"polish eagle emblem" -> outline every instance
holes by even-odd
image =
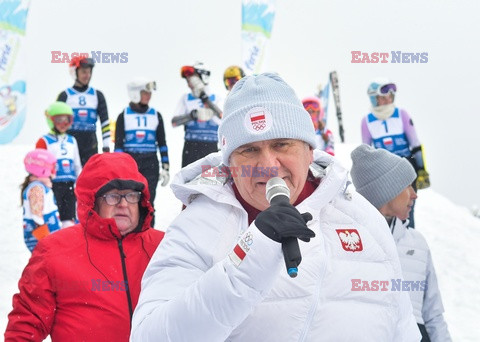
[[[352,229],[347,228],[343,229],[336,229],[336,231],[339,237],[341,243],[344,250],[350,252],[356,252],[361,251],[363,250],[363,246],[360,235],[356,229]]]

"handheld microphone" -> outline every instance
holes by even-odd
[[[282,249],[287,270],[288,275],[293,278],[297,276],[298,272],[298,266],[302,259],[298,242],[298,239],[294,237],[284,238],[282,242]],[[290,191],[284,180],[279,177],[269,179],[266,185],[266,198],[271,206],[281,203],[290,203]]]

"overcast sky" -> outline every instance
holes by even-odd
[[[299,97],[313,95],[319,83],[326,83],[329,71],[338,70],[346,138],[348,143],[360,143],[360,120],[370,111],[366,88],[374,77],[385,76],[398,84],[397,105],[406,109],[414,120],[420,140],[425,146],[427,162],[433,188],[462,205],[480,204],[480,157],[470,158],[480,146],[480,118],[476,95],[480,87],[479,46],[478,41],[480,5],[478,1],[424,0],[367,0],[357,1],[277,0],[277,9],[269,50],[270,59],[264,69],[277,72],[295,89]],[[222,78],[223,71],[228,65],[241,63],[241,0],[187,0],[163,1],[77,0],[31,1],[27,24],[28,112],[24,129],[14,143],[32,143],[47,130],[42,112],[64,88],[73,85],[66,64],[51,63],[51,51],[128,53],[128,63],[97,64],[91,84],[104,92],[111,117],[115,118],[128,102],[126,83],[134,76],[147,76],[157,80],[158,89],[151,101],[169,123],[179,96],[188,89],[179,74],[180,67],[200,59],[212,69],[211,88],[225,96]],[[428,63],[391,63],[391,55],[388,63],[351,63],[353,51],[388,53],[392,51],[428,54]],[[167,136],[171,154],[181,154],[181,129],[174,130],[167,124]],[[335,114],[330,110],[330,127],[336,133]]]

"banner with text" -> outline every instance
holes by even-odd
[[[242,0],[242,60],[243,68],[246,74],[256,74],[261,73],[263,64],[266,59],[266,49],[271,35],[275,11],[275,4],[276,0]]]
[[[1,0],[0,3],[0,144],[6,144],[12,141],[19,133],[24,123],[26,115],[26,74],[25,51],[24,42],[26,23],[30,0]]]

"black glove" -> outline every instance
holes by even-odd
[[[209,97],[206,93],[202,91],[203,92],[201,92],[199,97],[204,104],[209,102]]]
[[[190,113],[190,117],[194,120],[198,119],[197,118],[197,109],[193,109]]]
[[[288,203],[279,203],[269,207],[258,215],[255,221],[255,224],[262,233],[271,239],[277,242],[282,242],[283,238],[294,237],[306,242],[309,242],[311,238],[315,237],[315,233],[307,227],[306,223],[312,219],[312,215],[308,212],[301,214],[295,207]]]

